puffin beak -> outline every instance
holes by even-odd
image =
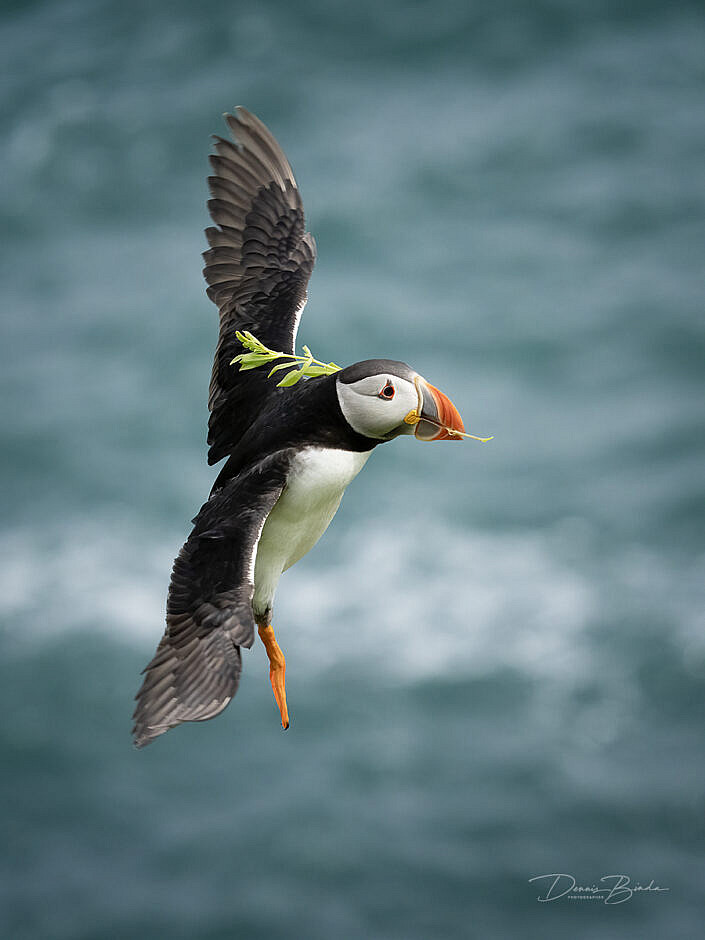
[[[463,440],[460,436],[452,435],[449,431],[465,431],[462,419],[456,408],[447,396],[418,375],[415,382],[419,395],[419,413],[420,417],[414,432],[417,439],[424,441]]]

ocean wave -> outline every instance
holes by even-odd
[[[436,519],[396,524],[392,518],[357,522],[339,532],[281,578],[274,620],[281,642],[300,673],[311,675],[343,666],[346,671],[361,669],[399,683],[437,677],[474,676],[509,669],[527,677],[573,687],[594,677],[614,674],[614,656],[620,654],[604,636],[612,624],[622,640],[653,622],[675,641],[683,656],[701,658],[705,653],[702,627],[704,558],[680,567],[644,547],[624,547],[610,557],[597,559],[587,521],[573,518],[541,531],[470,531]],[[119,641],[150,649],[162,633],[167,582],[178,539],[114,519],[92,520],[63,527],[27,527],[6,531],[0,539],[6,562],[0,574],[0,613],[7,638],[30,647],[46,638],[74,632],[102,632]]]

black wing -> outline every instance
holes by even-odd
[[[316,249],[312,236],[305,232],[303,205],[291,168],[280,146],[262,122],[241,107],[234,114],[225,116],[235,142],[216,137],[215,152],[210,158],[214,173],[208,180],[212,198],[207,204],[216,227],[205,229],[211,249],[204,253],[207,294],[219,307],[220,329],[209,393],[209,464],[215,463],[230,452],[256,416],[263,397],[277,386],[267,379],[266,369],[241,372],[229,363],[243,350],[235,336],[235,330],[247,330],[271,348],[293,354],[299,318],[306,302],[307,285],[315,263]]]
[[[144,671],[146,675],[137,696],[133,733],[136,746],[141,747],[171,728],[185,721],[200,721],[214,717],[225,708],[236,692],[241,669],[240,646],[252,647],[255,625],[252,608],[254,563],[259,536],[267,516],[282,491],[294,451],[288,448],[271,455],[244,474],[231,480],[204,504],[194,522],[194,529],[174,563],[167,603],[166,630],[153,658]]]

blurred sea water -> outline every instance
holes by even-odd
[[[699,3],[360,3],[76,2],[4,3],[0,11],[0,101],[5,145],[0,151],[2,465],[0,729],[3,756],[0,935],[15,940],[129,938],[535,938],[698,937],[705,912],[705,533],[705,104],[705,15]],[[292,728],[281,734],[262,648],[246,653],[239,695],[220,719],[174,730],[141,753],[129,744],[132,696],[160,634],[170,566],[215,475],[205,462],[206,395],[217,320],[200,279],[210,134],[224,132],[220,113],[242,103],[270,125],[294,167],[320,253],[299,338],[321,356],[345,363],[377,355],[405,360],[451,396],[472,432],[496,437],[491,443],[425,447],[406,440],[379,449],[350,489],[326,538],[279,585],[275,624],[287,658]],[[549,885],[530,878],[560,872],[589,887],[612,873],[663,887],[614,905],[599,899],[538,901]]]

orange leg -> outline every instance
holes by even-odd
[[[285,658],[277,642],[272,626],[258,626],[258,633],[265,647],[270,663],[270,680],[276,701],[280,711],[283,730],[289,729],[289,720],[286,697],[285,680],[286,665]]]

